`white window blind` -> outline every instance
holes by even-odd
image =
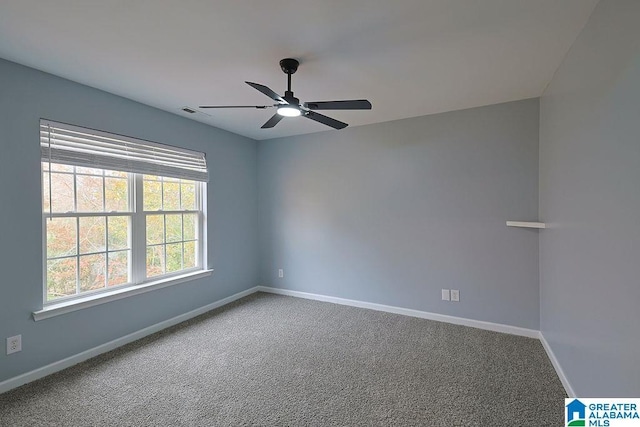
[[[46,120],[40,120],[40,133],[41,155],[43,161],[59,163],[144,174],[163,176],[204,182],[208,182],[208,172],[204,153],[199,152],[124,136],[116,136],[95,130]]]

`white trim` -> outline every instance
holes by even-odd
[[[209,276],[214,272],[210,269],[170,277],[139,285],[130,286],[112,290],[112,291],[89,295],[60,303],[47,305],[42,309],[32,313],[34,321],[38,321],[109,302],[159,289],[197,279]]]
[[[367,302],[309,293],[265,286],[258,286],[256,290],[264,292],[301,298],[327,302],[356,307],[369,309],[437,321],[487,330],[533,338],[539,338],[539,331],[520,327],[465,318],[399,307]]]
[[[532,222],[512,221],[506,221],[506,225],[512,227],[534,228],[538,229],[542,229],[546,228],[546,224],[541,222]]]
[[[569,398],[573,398],[577,396],[575,392],[556,357],[541,331],[539,333],[539,338],[546,352],[548,357],[552,364],[567,394]]]
[[[0,394],[12,389],[67,368],[101,354],[142,338],[207,312],[225,305],[256,292],[258,288],[254,287],[240,292],[215,302],[150,326],[90,349],[42,367],[4,381],[0,383]]]

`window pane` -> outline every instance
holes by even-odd
[[[182,240],[182,214],[175,214],[173,215],[166,215],[166,242],[177,242]]]
[[[74,167],[70,165],[59,164],[55,163],[51,163],[51,170],[54,172],[64,172],[73,173],[73,169]],[[49,168],[49,162],[42,162],[44,166],[43,170],[48,170]]]
[[[85,174],[101,176],[103,175],[103,171],[102,169],[94,168],[83,167],[77,166],[76,169],[76,173],[81,174]]]
[[[108,244],[109,250],[125,249],[129,248],[129,217],[121,216],[115,217],[108,217]]]
[[[103,181],[101,177],[89,176],[83,176],[79,175],[77,178],[77,195],[78,211],[83,212],[100,212],[104,211],[103,204]]]
[[[164,245],[158,245],[158,246],[147,247],[147,265],[146,269],[147,273],[147,277],[157,276],[164,273]]]
[[[81,292],[98,289],[101,289],[105,287],[105,273],[106,265],[105,254],[95,254],[93,255],[79,256],[80,274],[80,288]]]
[[[124,284],[129,282],[129,251],[118,251],[120,252],[108,253],[108,286],[114,286]]]
[[[79,217],[80,243],[80,253],[89,253],[105,251],[106,250],[105,239],[106,227],[105,229],[106,221],[106,217]]]
[[[43,198],[43,212],[49,212],[50,208],[49,186],[49,173],[47,172],[43,172],[43,192],[42,190]]]
[[[166,244],[166,259],[167,257],[166,266],[166,272],[172,272],[177,271],[182,269],[182,243],[175,244]]]
[[[47,261],[47,301],[49,301],[63,296],[74,295],[76,292],[76,260],[75,256],[70,258],[66,258]]]
[[[196,239],[196,222],[197,214],[183,214],[184,226],[184,240],[192,240]]]
[[[129,203],[128,180],[126,179],[105,177],[105,195],[106,211],[110,212],[117,211],[129,211]]]
[[[53,212],[67,212],[74,211],[74,190],[73,175],[55,173],[51,173],[52,201],[52,208]]]
[[[184,242],[184,258],[183,263],[185,269],[190,268],[196,267],[196,246],[195,242]]]
[[[159,181],[154,181],[144,180],[143,186],[144,208],[145,211],[154,211],[162,209],[162,183]]]
[[[127,172],[115,171],[110,170],[106,170],[104,171],[106,176],[117,177],[124,178],[128,178],[128,174]]]
[[[51,258],[76,254],[76,218],[54,218],[52,219],[46,219],[46,224],[45,224],[47,236],[47,258]]]
[[[182,210],[195,210],[196,203],[195,202],[195,183],[192,181],[182,181],[181,188],[181,192]]]
[[[165,178],[165,182],[163,184],[163,210],[180,210],[180,185],[177,180],[171,181],[167,178]]]
[[[164,215],[146,215],[146,236],[147,244],[156,244],[164,242]]]

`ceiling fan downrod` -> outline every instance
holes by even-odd
[[[297,70],[299,65],[299,61],[295,59],[291,58],[285,58],[280,61],[280,65],[282,70],[287,76],[287,90],[285,93],[284,99],[291,104],[296,104],[300,101],[293,96],[293,92],[291,88],[291,77]],[[289,99],[297,101],[297,102],[290,102]]]

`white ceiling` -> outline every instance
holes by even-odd
[[[0,57],[32,67],[187,117],[180,107],[208,104],[269,104],[269,99],[243,82],[247,80],[263,84],[282,94],[286,87],[286,75],[279,69],[278,60],[287,57],[299,58],[301,66],[293,78],[293,91],[303,101],[369,98],[373,105],[372,111],[334,111],[326,114],[355,126],[540,96],[598,0],[228,0],[2,0],[0,7]],[[208,110],[209,116],[189,117],[255,139],[262,139],[333,130],[305,118],[285,119],[272,130],[259,129],[274,110]]]

